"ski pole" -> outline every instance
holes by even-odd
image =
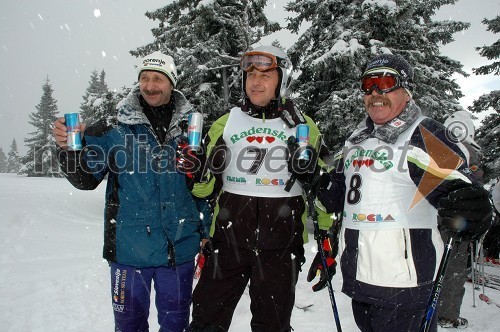
[[[326,260],[325,254],[323,250],[320,235],[319,237],[320,231],[318,221],[318,214],[315,208],[314,201],[317,195],[319,188],[319,184],[317,183],[311,187],[306,193],[308,209],[308,213],[313,222],[314,232],[314,237],[316,240],[322,263],[325,274],[329,295],[336,326],[338,332],[342,332],[338,311],[335,298],[332,284],[327,265]]]
[[[474,245],[474,241],[472,241],[470,242],[471,262],[471,279],[473,290],[472,289],[473,295],[473,303],[472,307],[474,308],[476,307],[475,302],[475,266],[474,261],[475,252]]]
[[[485,284],[486,280],[484,266],[484,250],[483,245],[484,235],[480,238],[479,242],[480,252],[480,263],[479,261],[482,278],[482,287],[483,293],[484,295],[485,289]]]
[[[310,193],[307,196],[309,215],[313,221],[314,231],[314,236],[316,240],[322,263],[325,274],[327,285],[335,321],[337,330],[338,332],[342,332],[338,311],[334,295],[333,287],[331,281],[328,270],[325,254],[322,247],[321,239],[319,235],[320,229],[319,230],[318,217],[317,212],[314,204],[315,194]]]
[[[329,295],[336,326],[338,332],[342,332],[342,330],[339,316],[335,298],[333,288],[326,261],[325,253],[322,249],[321,239],[319,235],[320,231],[318,221],[318,214],[315,208],[314,202],[317,196],[319,189],[319,181],[311,187],[307,196],[309,214],[313,222],[315,237],[325,273]],[[321,135],[318,136],[315,146],[316,152],[317,150],[319,154],[319,150],[321,147]],[[317,175],[318,177],[320,174],[320,169],[317,169]],[[339,232],[337,230],[337,238]],[[338,222],[336,226],[339,226]]]
[[[339,316],[334,294],[333,288],[329,274],[325,254],[322,248],[321,240],[319,234],[320,231],[318,221],[318,216],[314,202],[319,190],[319,182],[317,178],[320,174],[320,170],[317,166],[314,172],[313,177],[317,182],[311,185],[304,189],[307,200],[308,212],[309,217],[312,219],[314,228],[314,236],[316,240],[326,278],[327,285],[337,330],[338,332],[342,332]],[[294,172],[288,181],[284,189],[286,192],[290,191],[297,177]],[[318,135],[316,143],[314,147],[318,152],[321,145],[321,135]]]
[[[318,213],[316,210],[314,202],[318,193],[319,185],[319,181],[308,187],[303,189],[307,200],[307,206],[309,218],[312,220],[314,228],[314,237],[317,244],[321,259],[321,263],[325,272],[326,283],[330,297],[330,302],[332,305],[333,316],[335,319],[335,323],[338,332],[342,332],[342,327],[340,323],[339,313],[337,309],[337,303],[335,300],[335,296],[333,293],[333,288],[328,271],[328,266],[326,263],[326,259],[319,234]],[[290,191],[294,183],[296,178],[295,174],[292,174],[285,187],[285,191]],[[314,148],[318,151],[321,147],[321,135],[318,135]],[[320,172],[319,168],[316,168],[313,178],[314,179],[318,176]]]
[[[420,332],[428,332],[431,326],[431,322],[436,310],[440,294],[442,290],[444,278],[447,266],[452,249],[453,244],[454,240],[453,236],[450,236],[447,243],[439,266],[437,275],[430,295],[425,314],[423,317],[420,329]]]

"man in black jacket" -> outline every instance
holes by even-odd
[[[195,183],[193,193],[200,198],[213,193],[218,196],[211,231],[213,249],[207,253],[207,261],[193,295],[192,331],[228,331],[235,308],[248,283],[252,314],[251,331],[275,332],[291,331],[290,320],[295,298],[295,288],[299,272],[304,259],[303,243],[308,240],[305,226],[306,214],[303,185],[312,173],[295,174],[287,163],[287,146],[289,137],[296,135],[296,126],[302,124],[309,125],[311,145],[320,142],[319,130],[312,120],[299,112],[286,94],[291,72],[291,64],[284,51],[272,46],[261,46],[244,54],[241,63],[244,86],[244,103],[218,119],[211,127],[205,140],[211,173],[208,183]],[[329,215],[320,212],[319,223],[324,235],[333,222]],[[285,187],[294,173],[297,180],[286,192]],[[309,164],[315,170],[316,158],[311,155]],[[323,277],[317,290],[325,286],[325,281]],[[292,162],[299,154],[292,154],[288,161]],[[333,269],[335,263],[332,257],[329,263]],[[313,268],[316,273],[317,264]]]

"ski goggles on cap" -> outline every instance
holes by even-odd
[[[247,72],[252,71],[250,70],[255,69],[261,72],[269,71],[278,67],[278,58],[272,54],[261,52],[246,52],[242,58],[240,64],[241,69]]]
[[[388,93],[402,87],[401,81],[399,76],[388,73],[381,73],[375,74],[375,73],[363,77],[361,83],[361,90],[367,95],[371,94],[373,90],[377,91],[379,94],[383,94]]]

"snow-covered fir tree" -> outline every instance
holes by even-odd
[[[99,75],[97,70],[94,70],[91,74],[89,84],[83,97],[83,101],[80,107],[81,109],[80,115],[81,117],[81,121],[88,125],[103,117],[114,113],[115,106],[113,93],[109,91],[108,87],[105,81],[105,72],[103,69]]]
[[[112,93],[112,97],[111,98],[114,110],[112,111],[111,115],[114,115],[116,112],[116,107],[120,101],[122,101],[130,92],[132,88],[124,86],[118,90],[115,90],[110,93]]]
[[[6,173],[7,165],[7,158],[2,148],[0,146],[0,173]]]
[[[480,163],[484,172],[484,181],[485,183],[494,178],[500,176],[500,115],[498,109],[496,112],[487,116],[482,120],[481,125],[476,132],[476,141],[481,147],[481,152]]]
[[[8,154],[7,165],[6,172],[9,173],[18,173],[21,168],[21,158],[18,151],[16,139],[13,139]]]
[[[241,79],[239,67],[240,56],[264,36],[280,29],[279,24],[270,22],[265,16],[264,10],[267,0],[215,0],[211,1],[189,0],[178,0],[155,11],[146,13],[147,18],[160,21],[158,28],[152,29],[155,41],[130,53],[135,56],[143,56],[155,50],[160,50],[174,57],[179,76],[177,88],[184,93],[196,109],[204,113],[208,124],[236,104],[241,97]]]
[[[35,106],[37,111],[29,115],[31,125],[35,127],[35,131],[29,133],[30,137],[25,139],[25,143],[28,148],[27,154],[21,158],[22,166],[19,172],[29,176],[60,176],[60,173],[57,161],[56,148],[51,129],[52,124],[57,118],[58,107],[57,102],[53,97],[53,89],[48,77],[42,87],[43,93],[39,104]]]
[[[442,121],[446,115],[462,109],[457,100],[462,96],[459,85],[451,78],[454,73],[466,75],[460,63],[440,54],[440,46],[453,41],[453,34],[467,28],[470,24],[449,20],[440,22],[432,20],[434,13],[443,5],[454,3],[458,0],[438,0],[376,1],[314,0],[306,1],[296,0],[288,3],[285,10],[296,13],[295,17],[290,19],[287,28],[296,34],[303,22],[308,22],[312,25],[302,34],[288,52],[295,67],[301,71],[292,88],[302,109],[316,120],[324,134],[329,148],[334,151],[340,148],[346,137],[366,115],[359,86],[362,70],[367,61],[376,54],[383,53],[401,54],[414,67],[416,88],[413,97],[426,115]]]
[[[469,107],[469,110],[476,113],[493,110],[493,113],[485,117],[481,123],[480,127],[476,132],[477,143],[482,147],[481,163],[484,171],[484,180],[488,181],[500,175],[500,90],[495,90],[481,96],[473,102],[473,105]],[[476,48],[480,55],[488,59],[494,61],[490,64],[477,68],[473,68],[473,72],[477,75],[485,75],[492,74],[496,76],[500,76],[500,38],[491,45]],[[483,19],[482,23],[487,26],[487,30],[496,34],[500,32],[500,15],[492,19]]]

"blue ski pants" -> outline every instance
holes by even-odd
[[[110,266],[112,303],[114,312],[115,324],[115,332],[149,332],[148,318],[149,314],[151,285],[153,280],[156,294],[155,302],[158,313],[158,321],[161,332],[181,332],[186,330],[189,320],[194,268],[193,261],[173,267],[163,267],[137,268],[112,262]]]

